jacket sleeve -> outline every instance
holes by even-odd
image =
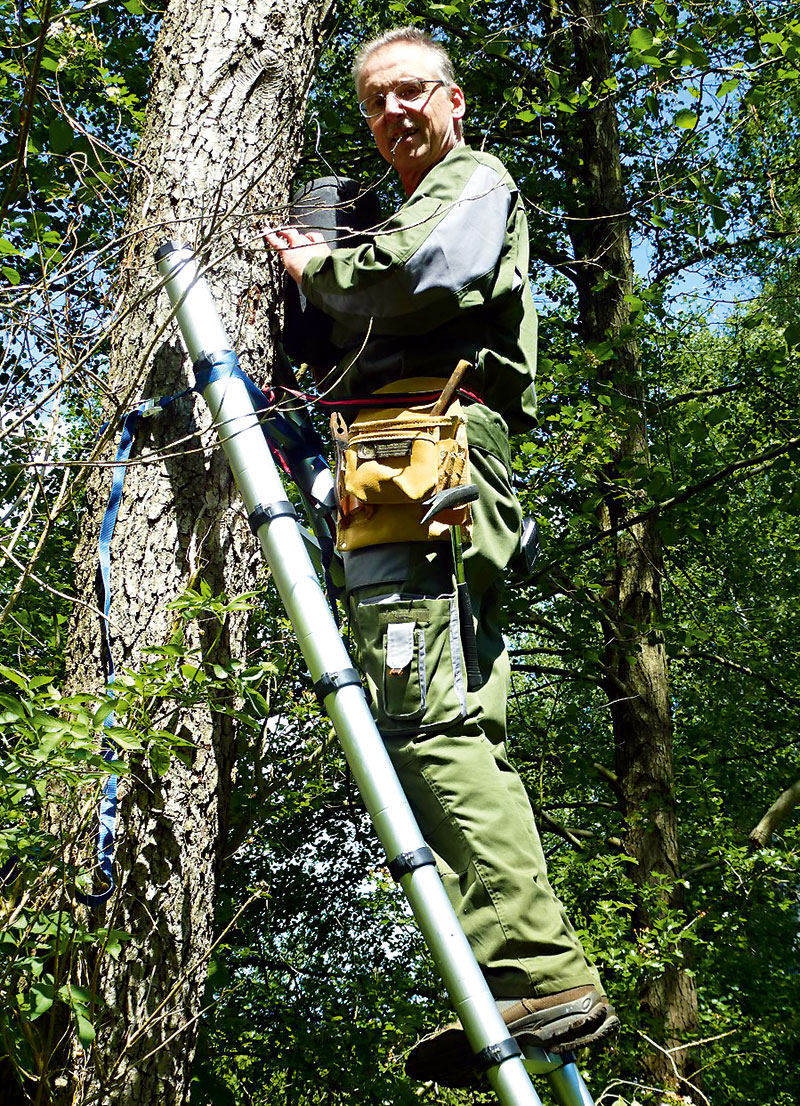
[[[311,260],[303,273],[302,289],[308,300],[350,330],[360,334],[393,335],[423,334],[453,319],[465,308],[480,307],[492,297],[502,254],[507,245],[507,230],[515,200],[508,182],[492,166],[473,159],[457,159],[453,164],[449,156],[432,169],[409,201],[383,225],[371,243],[352,249],[336,249],[328,258]]]

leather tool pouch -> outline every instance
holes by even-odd
[[[469,506],[442,513],[424,527],[420,521],[427,508],[424,504],[442,490],[469,482],[466,417],[456,397],[443,415],[432,415],[429,407],[362,408],[348,428],[339,414],[332,417],[331,424],[337,455],[336,480],[340,511],[337,539],[337,549],[345,551],[382,543],[439,540],[446,538],[449,524],[462,525],[462,537],[468,539],[471,514]],[[378,390],[377,395],[434,390],[444,382],[416,378],[396,382]]]

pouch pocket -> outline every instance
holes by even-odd
[[[419,503],[442,489],[463,482],[466,468],[466,441],[463,414],[434,417],[410,411],[398,411],[393,418],[375,418],[371,412],[361,413],[350,428],[341,466],[343,493],[367,504],[377,505]]]
[[[352,616],[358,630],[361,664],[366,676],[378,729],[385,733],[420,732],[449,725],[466,715],[466,694],[455,596],[417,597],[395,594],[360,598],[355,592],[350,599]]]

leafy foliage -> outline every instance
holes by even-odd
[[[613,74],[603,85],[582,76],[572,62],[574,28],[548,4],[353,0],[341,6],[311,99],[304,177],[344,171],[378,184],[387,209],[399,199],[354,110],[347,63],[356,42],[391,25],[413,21],[445,36],[467,92],[469,136],[505,159],[528,203],[535,290],[542,317],[539,430],[515,444],[515,477],[524,504],[539,520],[545,551],[534,582],[509,594],[508,632],[514,656],[513,751],[542,824],[554,883],[597,963],[625,1026],[612,1050],[581,1059],[593,1092],[607,1103],[666,1101],[641,1083],[640,1062],[655,1048],[642,991],[676,965],[694,974],[700,995],[693,1100],[735,1105],[756,1100],[787,1106],[796,1100],[798,1009],[795,981],[800,853],[796,820],[781,825],[766,849],[752,850],[748,834],[769,805],[797,777],[798,585],[797,185],[800,12],[796,3],[609,3],[602,6],[602,36]],[[1,539],[6,608],[0,645],[6,691],[2,700],[3,971],[0,980],[3,1046],[16,1072],[42,1078],[50,1042],[66,1019],[88,1047],[98,1015],[92,972],[105,955],[117,955],[126,934],[98,927],[75,910],[71,891],[93,846],[92,808],[106,764],[97,753],[104,730],[124,749],[129,771],[168,772],[172,757],[193,755],[169,730],[174,703],[208,700],[240,726],[241,746],[193,1102],[466,1102],[482,1096],[413,1086],[402,1075],[403,1050],[446,1015],[446,1003],[351,790],[327,724],[320,719],[276,598],[258,594],[264,608],[246,659],[228,666],[187,650],[180,626],[197,616],[222,626],[228,602],[200,584],[180,602],[176,638],[120,681],[114,728],[103,727],[103,700],[63,697],[41,668],[57,672],[71,585],[69,559],[81,501],[81,462],[93,457],[110,312],[110,279],[127,178],[142,113],[154,18],[134,1],[64,10],[0,4],[0,78],[10,113],[1,141],[5,334]],[[614,562],[599,516],[613,459],[613,494],[655,523],[664,553],[659,620],[647,628],[669,656],[681,866],[643,888],[625,851],[626,818],[615,779],[603,619]],[[605,258],[585,249],[580,127],[610,101],[619,124],[626,213],[637,271],[621,326],[586,342],[581,321],[611,283]],[[611,373],[629,341],[641,350],[641,406]],[[620,457],[620,444],[644,412],[648,458]]]

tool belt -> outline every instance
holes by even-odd
[[[337,547],[341,552],[389,542],[418,542],[446,539],[449,525],[461,525],[464,540],[470,537],[471,515],[470,505],[443,512],[424,526],[420,522],[426,510],[425,503],[442,490],[469,482],[466,416],[456,396],[442,414],[432,414],[434,406],[362,408],[348,428],[340,414],[332,415],[331,427],[336,449],[336,484],[339,503]],[[377,390],[375,395],[390,397],[392,393],[441,392],[447,382],[441,379],[417,378],[398,381]]]

